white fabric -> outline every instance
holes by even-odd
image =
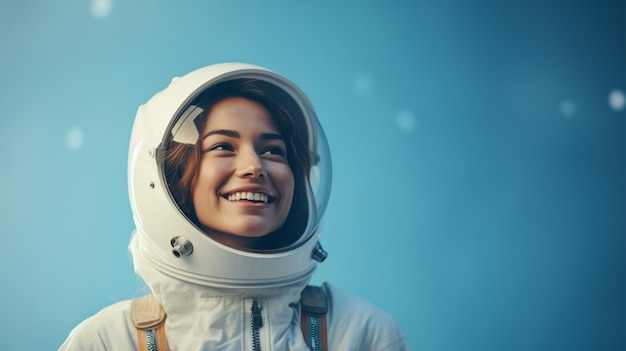
[[[173,351],[216,350],[251,351],[251,328],[250,324],[252,299],[256,299],[262,310],[263,326],[260,330],[261,351],[284,350],[308,350],[300,329],[299,299],[301,290],[307,285],[308,279],[286,287],[258,289],[215,288],[187,283],[161,273],[152,266],[149,261],[137,254],[136,240],[132,239],[130,248],[134,259],[136,272],[143,277],[167,312],[166,331],[169,347]],[[385,312],[364,300],[340,291],[327,283],[322,285],[330,301],[327,317],[329,349],[333,351],[365,350],[382,351],[408,351],[408,344],[396,321]],[[59,351],[91,350],[95,351],[138,350],[136,331],[130,320],[130,301],[123,301],[105,308],[75,327]]]

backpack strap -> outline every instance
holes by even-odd
[[[301,293],[301,329],[308,347],[313,351],[328,351],[327,330],[327,326],[326,315],[328,311],[328,303],[325,293],[321,287],[308,285]]]
[[[165,332],[165,325],[166,315],[162,307],[152,294],[131,300],[130,314],[133,324],[136,328],[139,348],[140,351],[163,351],[168,350]]]

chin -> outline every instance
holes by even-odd
[[[240,222],[234,221],[230,223],[221,223],[222,225],[215,223],[211,225],[207,223],[202,223],[202,225],[207,232],[220,232],[231,236],[255,238],[261,237],[266,235],[277,229],[275,229],[262,223],[250,223],[250,221],[244,221]]]
[[[232,231],[227,232],[233,235],[243,237],[255,238],[259,238],[264,236],[274,231],[276,229],[272,230],[269,230],[265,228],[261,229],[259,228],[255,228],[245,227],[243,228],[238,228]]]

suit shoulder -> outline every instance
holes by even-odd
[[[131,300],[126,300],[111,305],[104,308],[92,316],[84,320],[73,329],[59,350],[108,350],[123,349],[128,346],[136,343],[136,334],[135,329],[130,319],[130,304]]]
[[[329,307],[328,323],[329,327],[329,337],[337,339],[338,345],[342,345],[337,349],[352,349],[356,343],[361,346],[354,349],[380,350],[408,350],[407,341],[395,318],[379,307],[367,300],[341,290],[328,283],[323,283],[322,287],[328,297]]]

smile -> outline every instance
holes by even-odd
[[[261,193],[243,192],[235,192],[237,193],[228,194],[226,198],[230,201],[238,201],[243,200],[268,203],[270,199],[268,195],[266,194]]]

